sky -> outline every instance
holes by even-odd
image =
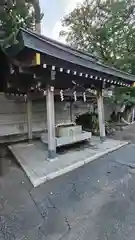
[[[42,34],[51,38],[56,39],[54,40],[64,41],[64,39],[60,37],[59,38],[59,33],[62,29],[61,20],[63,17],[74,9],[78,3],[82,2],[84,0],[39,0],[40,2],[41,9],[44,14],[44,17],[42,21]]]

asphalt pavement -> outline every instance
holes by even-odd
[[[23,171],[12,161],[9,165],[7,174],[0,178],[0,240],[81,240],[135,240],[135,172],[132,167],[121,163],[124,158],[133,159],[135,155],[135,146],[134,142],[114,152],[92,162],[69,173],[43,184],[37,188],[33,188]]]

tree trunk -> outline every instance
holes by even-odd
[[[41,33],[41,24],[39,23],[34,24],[37,26],[35,26],[36,30],[37,33]]]
[[[38,33],[41,33],[41,25],[40,20],[41,22],[40,15],[41,15],[40,6],[39,0],[35,0],[34,6],[35,10],[35,28]]]
[[[127,120],[130,124],[132,117],[132,111],[130,111],[127,116]]]
[[[127,122],[132,122],[132,116],[134,107],[132,107],[129,112],[128,115],[127,120],[129,121]]]
[[[134,106],[130,108],[127,108],[125,111],[125,115],[124,113],[125,117],[125,120],[130,123],[132,122],[132,115],[134,107]]]

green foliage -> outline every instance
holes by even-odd
[[[114,91],[114,93],[112,97],[111,98],[112,102],[116,103],[117,105],[121,105],[121,106],[125,104],[127,107],[131,107],[135,105],[135,89],[134,87],[130,87],[128,88],[116,88]]]
[[[4,39],[10,38],[15,35],[18,30],[20,27],[29,28],[34,30],[35,28],[35,24],[36,22],[40,22],[42,16],[40,12],[40,9],[39,4],[37,0],[16,0],[13,5],[13,1],[11,0],[9,1],[5,6],[3,4],[3,10],[1,5],[0,17],[0,21],[1,37],[0,36],[1,41],[6,40]]]
[[[96,54],[103,59],[103,61],[120,69],[127,71],[131,73],[135,73],[135,10],[135,5],[134,1],[130,0],[103,0],[84,0],[84,2],[76,7],[72,12],[63,19],[63,26],[67,28],[59,34],[65,35],[67,41],[73,46],[79,49],[89,51],[87,52]]]
[[[96,133],[99,132],[99,128],[98,115],[97,113],[84,113],[86,114],[79,115],[76,119],[76,124],[78,125],[82,125],[84,130],[87,130],[88,129],[92,131],[92,133]]]

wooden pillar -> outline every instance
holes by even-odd
[[[48,157],[49,159],[53,159],[56,158],[56,147],[55,130],[55,117],[54,100],[54,87],[50,86],[48,86],[47,89],[46,99],[47,111],[47,120],[48,136]]]
[[[27,96],[27,125],[28,139],[30,143],[32,140],[32,101],[28,93]],[[40,7],[39,0],[35,0],[34,4],[35,12],[35,19],[36,17],[35,22],[36,20],[35,24],[35,28],[38,34],[39,33],[40,35],[41,31],[40,16]],[[36,53],[36,64],[40,65],[40,54],[38,53]]]
[[[74,102],[70,101],[70,121],[73,122],[73,112],[72,114],[73,108],[73,103]]]
[[[99,123],[100,139],[102,142],[105,141],[106,134],[105,133],[105,125],[104,114],[104,110],[103,97],[102,90],[99,90],[97,94],[97,99],[98,111]]]
[[[30,143],[32,140],[32,100],[30,98],[29,93],[27,96],[27,103],[26,101],[27,105],[27,126],[28,140]]]

